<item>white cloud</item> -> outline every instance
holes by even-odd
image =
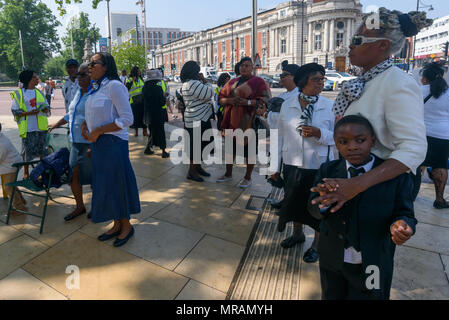
[[[373,12],[377,12],[379,8],[377,5],[369,5],[365,7],[364,12],[367,13]]]
[[[64,27],[64,29],[66,28],[72,17],[79,16],[80,12],[80,9],[78,5],[74,4],[71,4],[66,7],[66,12],[67,12],[62,18],[62,23]]]

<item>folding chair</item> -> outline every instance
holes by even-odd
[[[13,164],[16,169],[15,181],[7,185],[13,187],[13,191],[9,203],[6,224],[9,224],[11,212],[13,210],[20,213],[36,217],[41,218],[40,234],[42,234],[47,208],[48,200],[53,200],[52,195],[50,191],[53,177],[53,170],[46,169],[46,172],[49,176],[48,186],[38,187],[30,178],[17,181],[20,169],[24,166],[28,165],[33,167],[42,160],[33,160],[35,161],[21,162]],[[19,190],[23,193],[33,195],[44,199],[44,204],[41,216],[37,214],[28,211],[24,211],[13,207],[13,202],[15,193],[18,188],[23,188]],[[64,144],[61,134],[51,133],[47,135],[46,147],[52,152],[63,147],[71,148],[67,138],[67,134],[65,134],[66,143]],[[74,199],[74,197],[58,194],[52,194],[64,197]],[[64,181],[63,184],[68,183],[68,181]],[[53,138],[57,137],[57,139]]]

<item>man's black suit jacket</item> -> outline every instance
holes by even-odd
[[[349,214],[347,210],[357,210],[359,217],[359,231],[363,270],[367,272],[367,266],[378,266],[380,273],[380,287],[376,294],[388,300],[393,272],[393,262],[395,246],[391,239],[390,228],[393,222],[403,219],[415,232],[417,221],[414,216],[413,195],[414,184],[410,174],[404,173],[394,179],[375,185],[348,202],[338,211],[330,214],[330,209],[321,213],[317,205],[311,205],[310,201],[320,195],[312,192],[309,203],[309,210],[313,216],[322,220],[320,227],[320,235],[318,249],[320,256],[320,267],[335,271],[341,270],[344,262],[344,251],[347,228],[344,219],[345,214]],[[321,182],[323,178],[348,178],[346,163],[345,159],[340,159],[322,164],[315,179],[314,186]],[[375,157],[373,168],[381,164],[383,160]],[[371,275],[371,271],[365,274],[365,278]]]

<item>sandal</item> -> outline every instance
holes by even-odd
[[[72,220],[77,217],[81,215],[86,213],[86,209],[83,210],[83,211],[77,214],[73,214],[75,213],[73,212],[65,216],[64,219],[66,221],[68,221]]]

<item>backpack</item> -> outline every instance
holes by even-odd
[[[63,148],[43,158],[37,166],[32,170],[30,174],[30,178],[36,186],[48,188],[50,173],[49,171],[53,171],[53,174],[50,188],[51,187],[59,188],[65,181],[64,177],[67,178],[71,174],[71,170],[69,164],[69,160],[70,152],[67,148]]]

